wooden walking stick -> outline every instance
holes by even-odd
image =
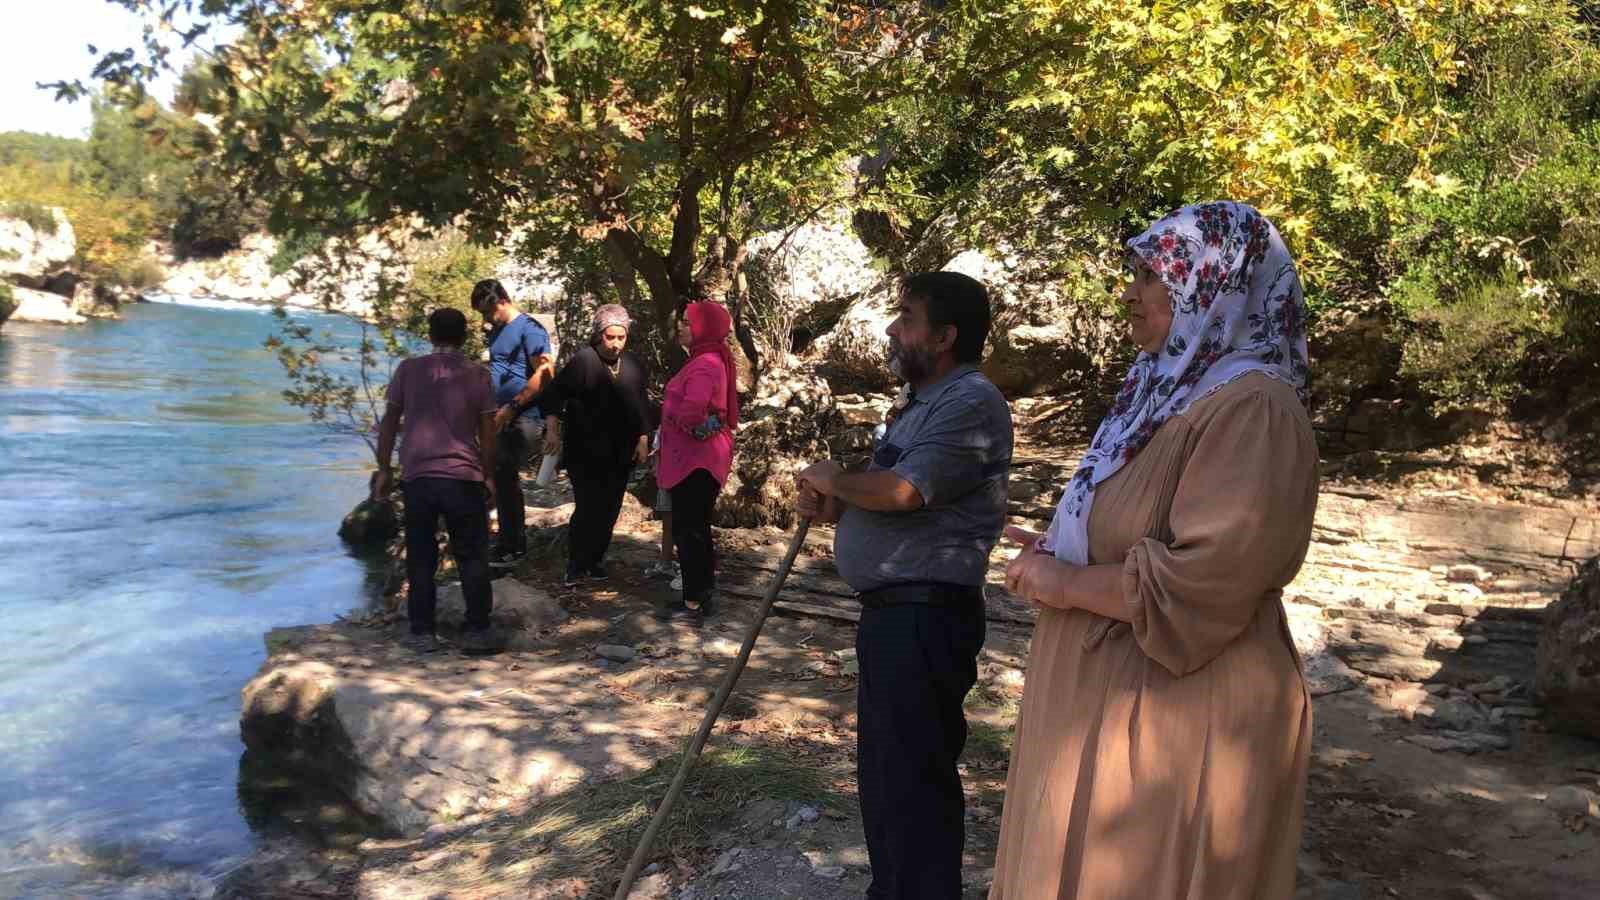
[[[690,769],[699,756],[720,713],[747,663],[759,634],[782,586],[805,540],[810,524],[810,519],[802,519],[792,537],[784,558],[766,592],[737,657],[726,673],[704,716],[699,728],[686,749],[674,778],[633,854],[614,895],[614,900],[625,900],[649,854],[657,834],[667,819],[676,800],[685,786]]]

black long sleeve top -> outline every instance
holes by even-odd
[[[614,376],[593,346],[586,346],[579,350],[558,372],[542,393],[539,402],[545,414],[559,416],[562,424],[564,465],[626,465],[631,459],[639,437],[653,428],[653,410],[647,395],[648,375],[642,361],[628,350],[621,353],[618,374]]]

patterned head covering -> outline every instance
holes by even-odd
[[[609,327],[620,326],[626,331],[631,329],[631,317],[625,308],[618,304],[606,304],[601,306],[595,311],[591,324],[591,342],[597,342],[604,331]]]
[[[1309,376],[1303,294],[1294,263],[1277,229],[1253,207],[1236,202],[1216,202],[1179,208],[1128,243],[1128,247],[1167,287],[1175,313],[1165,348],[1158,354],[1140,352],[1064,494],[1040,549],[1076,565],[1088,564],[1087,526],[1097,486],[1116,473],[1148,444],[1159,426],[1214,391],[1253,371],[1290,383],[1305,403]]]

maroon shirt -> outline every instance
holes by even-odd
[[[402,440],[399,452],[403,481],[426,477],[473,481],[484,481],[477,438],[482,415],[496,411],[488,370],[455,352],[437,352],[401,361],[388,385],[387,403],[402,414]]]

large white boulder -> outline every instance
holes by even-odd
[[[40,279],[69,262],[76,254],[76,237],[72,226],[63,212],[57,208],[49,208],[56,222],[53,233],[37,231],[26,221],[0,213],[0,276],[33,281]]]
[[[11,316],[9,321],[57,324],[84,324],[87,319],[73,311],[71,299],[55,294],[23,288],[13,288],[14,299],[17,305]]]
[[[1537,655],[1537,692],[1551,713],[1550,724],[1559,730],[1600,740],[1600,556],[1584,565],[1561,599],[1547,607],[1538,640]]]

